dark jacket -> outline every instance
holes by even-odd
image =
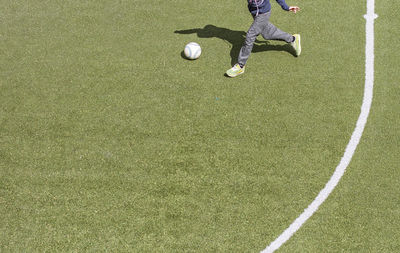
[[[247,0],[248,2],[248,8],[252,15],[255,16],[268,12],[271,10],[271,5],[269,1],[270,0]],[[286,4],[285,0],[276,0],[277,3],[281,6],[283,10],[289,11],[289,6]]]

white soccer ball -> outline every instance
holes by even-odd
[[[198,43],[194,42],[190,42],[185,46],[184,53],[187,58],[192,60],[196,59],[200,57],[202,51],[200,45]]]

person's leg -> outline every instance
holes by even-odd
[[[301,53],[300,34],[296,34],[292,35],[283,31],[282,31],[269,22],[270,15],[271,13],[270,12],[263,18],[267,19],[264,21],[265,25],[262,30],[261,33],[264,39],[269,40],[281,40],[291,44],[291,45],[295,51],[296,56],[299,56]]]
[[[230,77],[235,77],[239,75],[244,73],[245,67],[245,65],[250,55],[255,41],[257,36],[259,35],[262,29],[260,21],[258,17],[255,17],[253,22],[248,31],[246,35],[246,38],[244,43],[240,50],[238,58],[238,63],[234,65],[231,69],[227,70],[226,75]]]
[[[263,27],[261,34],[265,40],[280,40],[285,41],[289,43],[293,42],[293,36],[290,34],[283,31],[279,29],[271,23],[269,21],[271,13],[272,12],[268,12],[262,17],[265,25]]]
[[[259,35],[262,29],[260,19],[258,15],[254,20],[246,35],[246,38],[244,43],[240,51],[238,58],[238,64],[242,67],[245,65],[250,55],[255,41],[257,36]]]

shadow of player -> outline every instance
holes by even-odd
[[[246,36],[246,32],[242,31],[236,31],[225,28],[219,27],[212,25],[207,25],[203,28],[196,28],[184,30],[177,30],[173,33],[184,34],[191,34],[196,33],[199,38],[213,38],[215,37],[223,40],[229,42],[232,46],[230,53],[231,61],[231,65],[233,65],[237,62],[240,50],[244,42]],[[285,51],[295,56],[295,52],[290,45],[286,43],[282,45],[272,45],[265,41],[256,40],[253,47],[252,53],[267,51]]]

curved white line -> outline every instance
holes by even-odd
[[[363,102],[361,108],[361,112],[357,121],[356,126],[342,158],[333,175],[315,199],[293,223],[276,239],[265,249],[260,252],[265,253],[273,252],[281,247],[317,210],[321,204],[325,201],[337,185],[344,173],[352,158],[363,133],[369,114],[372,102],[373,95],[374,75],[374,19],[378,18],[374,11],[375,4],[374,0],[367,0],[367,14],[363,16],[366,20],[366,43],[365,52],[366,56],[365,65],[365,84]]]

